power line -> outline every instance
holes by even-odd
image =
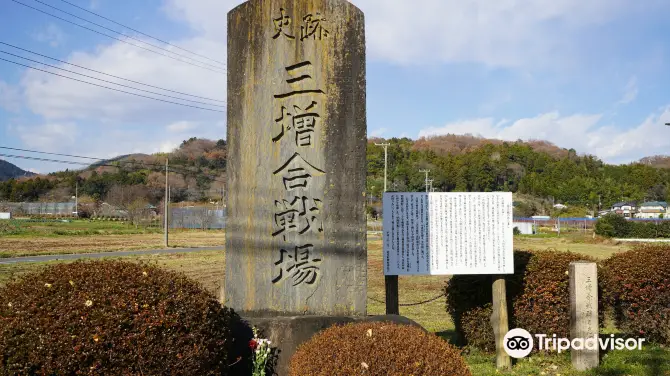
[[[202,64],[218,69],[224,68],[217,65],[213,65],[205,62],[200,61],[195,59],[169,50],[155,45],[134,37],[115,30],[109,28],[73,14],[63,10],[57,7],[50,5],[39,0],[33,0],[41,4],[71,16],[78,19],[82,20],[96,26],[123,36],[137,41],[178,56],[189,59]]]
[[[4,53],[16,57],[47,66],[52,68],[78,75],[93,79],[112,84],[152,94],[166,97],[189,102],[212,106],[219,107],[225,107],[225,106],[187,99],[182,98],[147,90],[137,88],[132,86],[121,84],[115,82],[102,79],[80,73],[69,70],[45,63],[35,60],[24,57],[4,51],[0,50],[0,53]]]
[[[172,59],[178,61],[191,65],[205,69],[221,74],[226,74],[226,72],[224,71],[212,69],[205,66],[194,64],[188,61],[182,60],[142,46],[137,45],[116,37],[112,36],[76,23],[42,10],[31,6],[21,2],[17,0],[11,0],[11,1],[58,19],[79,27],[96,33],[121,42],[143,49],[147,51],[167,57]]]
[[[89,71],[130,82],[137,84],[162,90],[183,95],[207,100],[217,102],[226,103],[226,101],[209,98],[185,93],[147,84],[106,73],[85,67],[65,61],[51,57],[29,50],[7,43],[0,41],[0,44],[8,46],[17,49],[39,56],[52,60],[65,64]]]
[[[61,77],[91,85],[100,87],[124,93],[154,100],[178,105],[188,107],[199,109],[206,110],[214,112],[225,113],[225,111],[207,108],[196,106],[175,102],[152,97],[126,91],[110,87],[89,82],[66,76],[56,73],[34,67],[6,59],[0,58],[2,60],[8,62],[28,68],[40,71]]]
[[[65,0],[60,0],[63,2],[89,13],[118,25],[153,39],[176,48],[192,54],[198,56],[202,57],[211,61],[226,65],[226,63],[219,61],[180,47],[140,31],[123,24],[117,22],[99,14],[86,9],[70,2]]]

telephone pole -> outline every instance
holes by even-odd
[[[76,182],[75,199],[75,214],[78,219],[78,180]],[[78,175],[77,178],[78,179]]]
[[[387,153],[387,149],[389,145],[390,147],[390,143],[375,143],[375,145],[384,147],[384,192],[388,191],[387,190],[387,160],[388,162]]]
[[[165,173],[165,195],[164,218],[164,242],[165,247],[168,247],[168,217],[169,207],[168,174],[168,159],[166,156]]]
[[[429,192],[429,184],[428,173],[431,171],[427,169],[424,170],[419,170],[419,172],[421,172],[425,173],[425,178],[426,192]]]

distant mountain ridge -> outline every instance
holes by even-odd
[[[37,175],[31,172],[26,171],[7,161],[0,159],[0,181],[2,181],[14,178],[23,177],[28,177]]]

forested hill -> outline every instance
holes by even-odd
[[[374,144],[383,141],[390,142],[389,152],[388,189],[398,191],[425,191],[425,175],[418,170],[429,169],[435,191],[509,191],[517,193],[517,197],[530,197],[535,202],[553,202],[593,209],[601,202],[603,208],[622,200],[667,200],[670,192],[670,158],[661,156],[647,157],[639,162],[625,165],[608,165],[593,156],[580,155],[574,150],[562,149],[546,141],[506,142],[469,136],[449,135],[415,140],[405,138],[384,140],[370,138],[367,151],[368,173],[367,192],[370,197],[379,197],[383,188],[384,155],[382,147]],[[225,182],[226,156],[226,144],[223,139],[218,141],[190,138],[169,154],[134,154],[103,162],[81,171],[66,171],[30,178],[14,179],[0,183],[0,200],[19,201],[60,200],[70,198],[78,180],[80,196],[94,200],[105,200],[113,187],[142,187],[141,193],[149,202],[156,203],[163,199],[165,156],[169,157],[171,171],[170,180],[172,201],[220,200]],[[541,208],[529,208],[528,215]]]
[[[25,171],[11,163],[0,159],[0,181],[8,180],[8,179],[26,176],[33,176],[35,173]]]

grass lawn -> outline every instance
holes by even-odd
[[[601,367],[591,372],[577,372],[571,368],[569,355],[535,355],[517,362],[511,371],[496,372],[494,355],[468,350],[464,354],[474,376],[512,375],[613,376],[640,375],[645,376],[670,376],[670,349],[645,345],[642,351],[613,351],[602,358]],[[15,245],[35,241],[31,249],[39,254],[54,253],[69,253],[96,250],[135,249],[160,247],[162,234],[117,234],[112,235],[58,236],[47,235],[39,237],[11,236],[0,237],[0,249],[6,244]],[[151,262],[172,270],[183,272],[190,277],[201,282],[205,288],[217,296],[224,276],[225,259],[223,251],[201,251],[192,253],[117,257],[124,260]],[[603,258],[617,252],[625,251],[629,245],[606,242],[588,243],[588,237],[583,239],[567,236],[559,238],[548,236],[534,237],[533,236],[515,237],[515,249],[545,249],[568,250]],[[453,339],[454,327],[445,309],[445,297],[428,303],[409,307],[400,306],[400,314],[415,320],[426,328],[448,340]],[[368,235],[368,314],[384,314],[384,279],[382,269],[382,243],[379,235]],[[399,298],[401,304],[419,302],[440,295],[448,277],[444,276],[400,276],[399,281]],[[226,241],[222,231],[201,231],[193,230],[173,234],[172,238],[176,244],[180,241],[191,244],[201,241],[206,246],[209,241],[221,246]],[[49,262],[0,265],[0,286],[11,277],[49,265]]]

